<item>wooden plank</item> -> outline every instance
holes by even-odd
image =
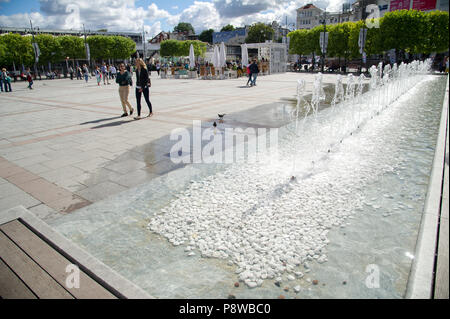
[[[0,258],[0,297],[4,299],[37,299],[33,293],[14,273]]]
[[[45,242],[18,220],[16,220],[0,226],[0,229],[19,246],[41,267],[47,272],[61,285],[76,298],[81,299],[87,298],[90,299],[116,299],[115,296],[81,270],[80,275],[79,288],[70,288],[66,287],[66,280],[69,274],[65,268],[73,263],[71,262]]]
[[[2,232],[0,232],[0,255],[3,260],[39,298],[46,299],[73,299],[73,297],[48,274],[28,256],[13,242]]]

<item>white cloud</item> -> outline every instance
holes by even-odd
[[[141,31],[144,24],[150,38],[161,31],[164,21],[172,31],[174,26],[180,22],[188,22],[192,24],[197,34],[206,29],[212,29],[219,31],[223,25],[231,24],[238,27],[259,22],[269,23],[276,20],[283,26],[286,22],[286,16],[289,23],[296,23],[296,9],[308,3],[313,3],[321,8],[335,11],[340,9],[342,3],[347,0],[215,0],[211,2],[203,0],[194,1],[191,5],[178,14],[174,15],[152,3],[146,7],[136,7],[136,0],[40,0],[40,12],[16,14],[8,16],[0,15],[0,25],[7,26],[28,27],[28,21],[32,18],[33,24],[42,28],[71,29],[80,29],[83,23],[87,29],[95,30],[100,29],[107,29],[111,31]],[[7,0],[0,0],[1,3]]]

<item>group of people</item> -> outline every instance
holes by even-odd
[[[3,68],[0,75],[0,79],[1,91],[3,92],[5,89],[5,92],[11,92],[11,78],[5,68]]]

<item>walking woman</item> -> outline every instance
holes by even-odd
[[[136,91],[137,109],[138,115],[133,119],[140,120],[141,108],[141,97],[143,92],[146,103],[149,109],[149,113],[148,117],[151,117],[153,115],[152,110],[152,105],[149,99],[149,87],[151,87],[151,83],[145,62],[141,59],[139,57],[136,61]]]
[[[127,105],[130,112],[130,117],[133,113],[133,109],[131,105],[128,100],[129,92],[129,88],[131,84],[132,86],[132,77],[130,73],[126,70],[124,63],[121,63],[119,69],[119,73],[117,74],[116,81],[119,85],[119,94],[123,109],[124,112],[121,117],[125,117],[128,116],[127,109]]]

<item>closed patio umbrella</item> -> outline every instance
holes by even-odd
[[[221,42],[220,49],[220,61],[219,66],[222,67],[226,67],[226,48],[224,42]]]
[[[194,68],[195,66],[195,57],[193,45],[191,43],[190,48],[189,59],[190,61],[189,66],[190,68]]]
[[[242,59],[242,66],[248,67],[247,66],[249,65],[248,60],[248,51],[247,44],[245,43],[241,45]]]

